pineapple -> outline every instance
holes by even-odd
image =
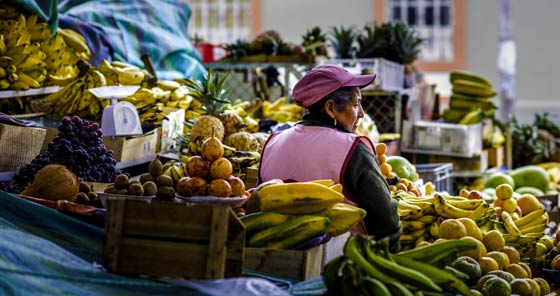
[[[197,81],[189,79],[183,80],[190,89],[189,95],[201,102],[206,111],[206,115],[200,117],[192,126],[190,137],[190,141],[194,141],[201,144],[207,138],[214,136],[223,141],[225,131],[222,123],[219,118],[230,102],[227,96],[227,92],[223,87],[228,75],[227,74],[220,78],[218,74],[214,74],[211,68],[208,73],[205,81]]]
[[[247,132],[239,132],[232,134],[227,137],[224,142],[225,145],[233,147],[237,150],[242,151],[259,151],[260,147],[259,141],[251,134]]]
[[[246,126],[246,125],[242,117],[234,111],[232,110],[225,110],[221,115],[221,119],[224,126],[226,136],[234,133],[239,131]]]

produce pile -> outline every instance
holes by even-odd
[[[485,78],[474,73],[463,71],[452,71],[450,74],[450,81],[452,84],[452,93],[448,108],[443,110],[442,117],[445,122],[463,124],[467,125],[479,123],[483,119],[493,117],[493,111],[497,108],[495,104],[488,100],[496,95],[495,91],[492,88],[492,84]]]
[[[98,182],[111,182],[116,175],[120,174],[120,170],[115,167],[117,162],[113,157],[113,150],[107,151],[102,139],[102,132],[97,123],[92,123],[77,116],[65,116],[58,127],[59,132],[49,144],[46,151],[38,155],[31,163],[24,166],[18,171],[14,177],[14,184],[24,187],[30,182],[38,171],[46,165],[51,164],[61,164],[65,166],[77,176],[80,180]]]
[[[83,36],[73,30],[59,28],[55,35],[45,22],[41,22],[36,14],[29,14],[15,4],[2,4],[0,8],[2,12],[0,19],[0,89],[23,90],[51,85],[58,85],[59,80],[76,77],[79,71],[76,65],[77,61],[81,59],[89,60],[91,53]]]
[[[530,267],[521,263],[516,265],[515,274],[502,270],[496,270],[484,272],[478,262],[468,255],[478,247],[474,241],[451,239],[395,254],[388,252],[388,240],[375,240],[371,237],[365,236],[350,236],[344,248],[344,255],[335,258],[328,262],[323,271],[323,279],[327,288],[327,295],[440,295],[444,293],[455,295],[476,295],[495,296],[515,294],[524,295],[545,295],[550,293],[550,287],[547,281],[541,278],[531,278]]]
[[[336,236],[343,234],[360,222],[365,216],[365,210],[343,203],[342,184],[335,184],[330,180],[317,180],[309,182],[301,182],[287,183],[274,179],[259,185],[251,194],[247,202],[247,215],[241,217],[241,221],[245,225],[247,236],[246,242],[248,247],[255,247],[273,249],[292,249],[302,245],[308,248],[323,243],[325,239],[325,234]]]

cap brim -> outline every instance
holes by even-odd
[[[369,85],[370,84],[375,80],[376,76],[376,74],[372,74],[370,75],[357,75],[351,80],[344,84],[343,86],[348,87],[358,87],[362,88]]]

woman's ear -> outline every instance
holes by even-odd
[[[334,119],[335,118],[334,109],[334,102],[331,100],[330,100],[325,103],[325,111],[330,117]]]

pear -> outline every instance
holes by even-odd
[[[220,158],[223,157],[224,153],[224,148],[222,142],[216,137],[209,137],[203,142],[202,147],[202,153],[201,153],[203,158],[208,161],[211,162]]]

